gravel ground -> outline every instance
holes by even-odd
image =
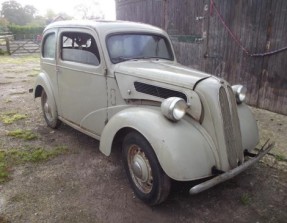
[[[65,148],[65,152],[39,162],[13,162],[9,167],[9,180],[0,185],[0,223],[15,222],[127,222],[258,222],[286,222],[287,216],[287,168],[286,164],[287,152],[287,117],[263,110],[252,108],[258,122],[261,138],[261,145],[268,137],[276,142],[276,146],[265,159],[233,179],[195,196],[188,196],[188,189],[192,183],[183,183],[173,182],[171,195],[165,203],[157,207],[148,207],[135,197],[129,185],[122,166],[119,152],[113,153],[111,157],[106,157],[98,151],[99,142],[63,124],[58,130],[53,130],[47,127],[42,116],[39,100],[33,101],[32,95],[28,93],[28,89],[32,88],[34,79],[39,70],[39,58],[34,57],[0,57],[0,115],[11,113],[23,115],[26,117],[8,125],[0,121],[0,150],[5,151],[15,150],[20,151],[30,148],[39,148],[52,153],[57,147]],[[29,141],[24,139],[11,137],[6,133],[17,129],[28,130],[38,137]]]

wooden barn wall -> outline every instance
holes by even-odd
[[[287,115],[287,50],[268,56],[263,56],[251,57],[244,52],[240,44],[251,53],[264,53],[287,47],[287,0],[281,0],[171,0],[116,0],[117,10],[117,19],[148,23],[163,28],[170,34],[178,60],[181,63],[221,77],[227,80],[232,84],[236,84],[240,83],[244,85],[248,88],[248,104]],[[235,36],[236,42],[231,36],[223,25],[222,20]],[[221,15],[217,14],[216,7]],[[214,8],[211,3],[215,4]]]

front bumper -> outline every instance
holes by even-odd
[[[274,143],[272,143],[268,144],[268,140],[262,147],[258,153],[257,155],[245,162],[241,165],[233,169],[222,174],[202,183],[195,186],[190,189],[189,192],[191,195],[199,193],[212,187],[220,183],[230,179],[234,177],[248,168],[257,162],[265,155],[274,147]]]

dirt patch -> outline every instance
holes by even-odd
[[[120,153],[116,152],[110,157],[106,157],[98,151],[99,142],[63,124],[57,131],[47,127],[42,116],[39,100],[33,101],[32,95],[28,93],[28,89],[32,88],[35,77],[34,73],[39,70],[39,57],[1,57],[0,82],[6,84],[0,84],[0,114],[21,114],[26,117],[6,124],[0,121],[0,149],[4,151],[18,150],[30,148],[41,148],[52,152],[55,148],[62,147],[66,148],[67,152],[39,162],[24,162],[10,166],[9,173],[10,180],[0,185],[0,223],[5,222],[221,222],[286,222],[287,216],[287,176],[286,169],[287,121],[286,116],[279,115],[259,109],[253,109],[256,116],[262,137],[261,145],[265,139],[270,138],[276,141],[276,147],[266,159],[235,178],[195,196],[188,196],[188,190],[192,184],[174,182],[172,186],[172,193],[165,203],[157,207],[148,207],[135,197],[129,185],[119,158]],[[12,137],[11,132],[28,133],[38,136],[30,140],[26,140],[22,137]]]

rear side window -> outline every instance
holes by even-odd
[[[42,52],[42,56],[45,58],[49,58],[53,59],[55,58],[55,54],[56,42],[55,33],[51,33],[47,35],[44,38]]]
[[[61,59],[65,61],[69,61],[86,64],[92,65],[96,65],[96,66],[100,64],[100,58],[98,48],[95,39],[90,34],[78,32],[65,32],[61,34]]]

